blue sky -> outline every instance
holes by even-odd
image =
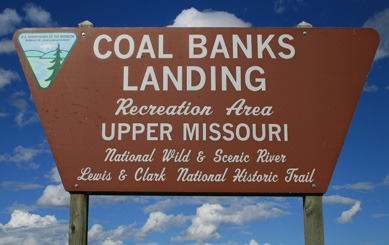
[[[102,3],[94,1],[0,1],[0,217],[0,244],[67,244],[69,209],[69,194],[64,191],[52,156],[12,41],[12,34],[20,27],[73,27],[87,18],[97,27],[150,27],[181,26],[218,26],[293,27],[303,20],[309,22],[315,27],[374,27],[381,35],[381,42],[362,94],[329,188],[323,199],[326,244],[379,245],[389,244],[389,128],[389,2],[383,0],[329,1],[287,0],[265,1],[111,1]],[[223,197],[105,196],[91,196],[89,218],[89,244],[202,244],[298,245],[304,242],[302,204],[302,197]]]

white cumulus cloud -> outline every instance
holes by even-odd
[[[58,220],[52,215],[41,216],[36,214],[32,214],[21,210],[14,210],[8,223],[4,224],[0,224],[0,245],[17,244],[40,245],[66,244],[68,239],[68,224]]]
[[[188,219],[189,218],[183,215],[168,215],[162,212],[154,212],[150,214],[148,219],[138,233],[137,236],[139,238],[145,237],[148,233],[153,232],[157,232],[161,233],[166,231],[168,228],[173,227],[182,226]]]
[[[0,67],[0,89],[1,89],[12,82],[13,81],[19,81],[20,79],[20,77],[17,72],[12,71],[10,70],[6,70]]]
[[[363,27],[368,27],[373,28],[379,32],[380,36],[380,44],[376,54],[374,60],[378,60],[389,56],[389,27],[388,29],[389,23],[389,8],[386,9],[376,14],[370,18],[364,23]]]
[[[102,225],[98,224],[94,224],[88,232],[88,244],[93,245],[119,245],[123,244],[123,241],[133,236],[135,232],[133,228],[133,225],[123,226],[123,225],[113,230],[109,230],[105,231]]]
[[[338,190],[342,189],[357,190],[373,190],[375,189],[375,185],[373,183],[367,182],[358,182],[358,183],[343,185],[338,185],[332,186],[333,189]]]
[[[337,218],[337,222],[342,223],[348,223],[352,221],[352,218],[362,210],[361,206],[361,202],[359,201],[357,201],[350,209],[342,212],[340,216],[340,217]]]
[[[33,25],[40,27],[42,27],[53,26],[57,24],[52,20],[51,15],[50,13],[43,9],[43,8],[32,3],[29,3],[24,6],[23,10],[24,10],[26,15],[25,18],[28,21]]]
[[[278,208],[275,204],[269,203],[259,203],[255,205],[243,205],[226,208],[218,204],[205,204],[198,208],[195,216],[192,220],[191,226],[185,231],[179,235],[173,238],[173,241],[178,241],[193,240],[200,242],[209,239],[215,239],[220,238],[220,234],[218,232],[218,228],[223,224],[231,224],[242,225],[255,220],[263,220],[287,215],[288,213]]]
[[[224,209],[221,205],[217,204],[205,204],[198,208],[195,216],[192,221],[192,224],[185,232],[179,236],[174,239],[177,241],[192,240],[201,241],[212,238],[220,238],[220,234],[216,232],[225,217],[222,213]]]
[[[354,205],[348,210],[343,211],[339,217],[337,218],[337,222],[340,223],[347,223],[351,222],[353,217],[355,216],[362,210],[361,205],[361,201],[354,199],[349,198],[340,196],[338,195],[334,195],[330,196],[324,196],[323,199],[323,203],[330,204],[337,204],[350,205]]]
[[[70,193],[66,192],[62,184],[58,184],[60,185],[48,185],[45,189],[42,195],[38,200],[38,204],[43,206],[54,207],[69,207],[70,203]]]
[[[14,120],[16,124],[19,128],[24,128],[25,126],[39,122],[39,118],[38,114],[35,110],[31,110],[29,109],[29,105],[27,99],[23,98],[26,94],[21,92],[13,94],[13,100],[11,101],[11,105],[18,109]]]
[[[12,52],[16,51],[15,47],[12,40],[7,39],[4,39],[0,40],[0,54],[5,54],[14,53]]]
[[[355,204],[357,200],[346,197],[344,197],[337,195],[332,195],[330,196],[324,196],[323,199],[323,203],[332,204],[347,204],[345,205],[351,204]]]
[[[46,27],[53,26],[57,25],[55,21],[53,21],[50,13],[41,7],[36,5],[32,3],[27,3],[29,4],[24,5],[23,10],[25,12],[25,16],[20,16],[15,9],[6,8],[0,14],[0,36],[8,35],[14,32],[18,26],[22,24],[22,22],[27,22],[33,26],[40,27]],[[13,52],[15,49],[10,42],[4,41],[0,41],[0,53],[6,53]]]
[[[251,241],[247,244],[250,245],[260,245],[262,244],[260,244],[256,241],[252,239],[253,240],[249,240]],[[265,243],[263,245],[272,245],[269,243]]]
[[[35,158],[36,157],[41,154],[49,152],[45,143],[42,143],[35,147],[28,147],[20,146],[20,145],[15,147],[12,154],[8,154],[8,153],[0,155],[0,162],[8,162],[16,164],[16,166],[23,168],[28,168],[35,169],[39,167],[39,164],[38,164],[34,162]]]
[[[379,88],[377,85],[374,85],[366,83],[363,89],[363,92],[374,93],[374,92],[378,92]]]
[[[0,12],[0,35],[6,35],[11,33],[15,31],[17,25],[19,25],[22,21],[22,19],[14,9],[5,8],[1,14]]]
[[[389,174],[387,174],[385,178],[382,182],[383,185],[389,186]]]
[[[33,124],[39,122],[39,117],[37,113],[33,111],[24,110],[20,110],[15,117],[15,121],[16,125],[20,128],[24,128],[25,126]]]
[[[13,191],[25,190],[29,190],[42,188],[42,185],[33,183],[22,182],[16,181],[4,181],[0,183],[0,186],[5,189]]]
[[[48,215],[42,217],[38,215],[29,213],[21,210],[16,210],[12,213],[10,221],[7,224],[3,225],[1,223],[0,228],[5,229],[11,229],[25,227],[33,228],[36,227],[46,227],[55,224],[57,224],[57,220],[54,216]]]
[[[273,2],[273,9],[275,13],[280,14],[284,13],[286,9],[285,4],[285,0],[276,0],[274,1]]]
[[[57,168],[58,167],[54,166],[51,171],[50,171],[48,175],[44,176],[46,177],[53,181],[53,182],[57,183],[61,183],[61,179]]]
[[[199,12],[196,8],[192,8],[184,10],[176,17],[173,24],[168,27],[250,27],[251,24],[242,20],[238,18],[233,14],[227,12],[221,11],[206,10]]]
[[[304,3],[304,0],[273,0],[273,9],[276,14],[283,14],[290,11],[297,12],[299,12]]]
[[[376,214],[373,214],[372,217],[375,218],[382,218],[389,217],[389,214],[387,213],[380,213]]]

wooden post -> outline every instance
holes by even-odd
[[[88,220],[89,194],[76,194],[70,193],[70,210],[69,233],[69,245],[87,245],[87,238]]]
[[[322,200],[322,196],[303,196],[303,201],[304,223],[304,227],[305,245],[324,245],[324,230],[323,215]]]

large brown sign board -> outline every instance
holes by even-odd
[[[379,42],[378,34],[373,29],[328,28],[300,29],[296,28],[56,28],[52,29],[22,29],[15,34],[14,40],[31,91],[65,188],[68,192],[158,194],[237,194],[241,195],[274,194],[293,195],[325,193],[327,189]]]

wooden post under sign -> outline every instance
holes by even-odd
[[[70,209],[69,232],[69,245],[87,245],[87,240],[88,218],[89,195],[81,193],[82,194],[78,194],[70,193]]]
[[[324,245],[324,232],[323,215],[322,200],[322,196],[304,196],[303,199],[304,224],[304,229],[305,245]]]

